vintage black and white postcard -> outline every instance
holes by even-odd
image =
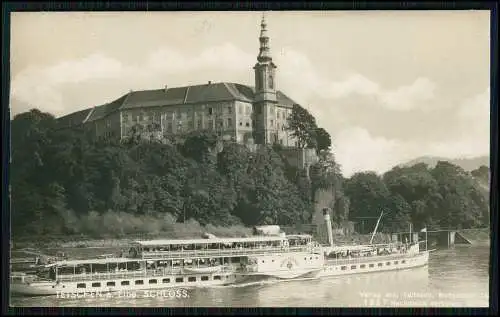
[[[486,10],[449,11],[427,11],[41,12],[15,12],[11,14],[10,60],[11,196],[10,306],[99,307],[487,307],[489,301],[490,221],[490,12]]]

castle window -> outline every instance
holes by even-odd
[[[250,123],[247,121],[245,125],[247,126],[245,127],[250,127]]]
[[[274,84],[273,75],[270,75],[269,78],[269,87],[270,89],[274,89]]]
[[[208,110],[209,115],[213,115],[213,108],[211,107],[209,107]]]
[[[240,121],[239,124],[241,126],[244,124]]]
[[[270,126],[273,127],[274,127],[274,120],[270,120]]]
[[[198,119],[198,129],[201,129],[202,127],[202,119]]]
[[[231,114],[232,114],[232,106],[229,106],[228,109],[228,113]]]
[[[241,114],[243,113],[243,105],[240,104],[238,108],[238,113]]]
[[[233,119],[229,118],[227,120],[227,125],[228,127],[232,127],[232,120]]]

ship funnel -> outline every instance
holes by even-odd
[[[328,237],[328,241],[331,247],[333,247],[333,236],[331,219],[330,214],[330,208],[323,208],[323,213],[327,229]]]

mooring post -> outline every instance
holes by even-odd
[[[454,246],[455,242],[455,238],[456,232],[454,231],[449,231],[449,244],[450,246]]]

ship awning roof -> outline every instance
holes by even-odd
[[[133,258],[96,258],[96,259],[74,260],[57,261],[57,262],[46,265],[45,267],[62,266],[71,266],[75,265],[92,264],[99,264],[116,263],[133,262],[137,262],[141,261],[141,259]]]
[[[153,240],[139,241],[135,241],[136,244],[143,246],[155,246],[178,245],[206,244],[216,244],[237,243],[260,242],[266,242],[279,241],[286,240],[286,237],[270,236],[261,236],[257,237],[252,237],[230,238],[223,238],[203,239],[167,240]]]

